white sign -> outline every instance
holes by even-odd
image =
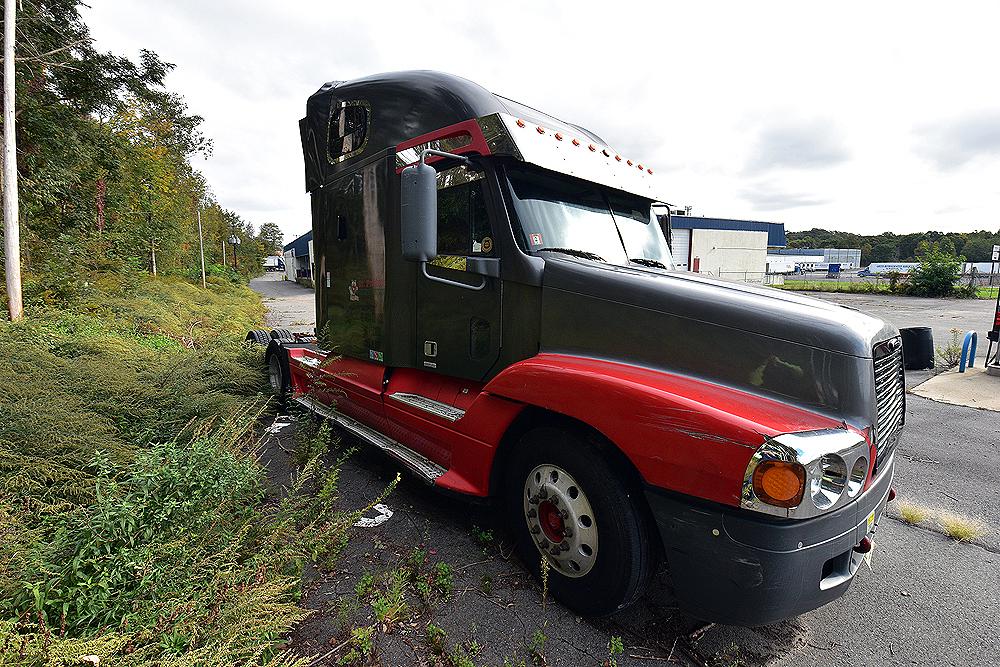
[[[995,261],[1000,261],[1000,246],[994,244],[992,255],[992,261],[997,262]]]

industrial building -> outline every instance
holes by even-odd
[[[293,280],[312,287],[313,265],[313,232],[310,231],[283,246],[283,254],[286,276],[287,280]]]
[[[671,248],[674,262],[678,269],[746,282],[766,282],[769,271],[767,259],[769,253],[786,246],[784,224],[771,222],[707,217],[685,215],[683,211],[673,211],[671,217]]]
[[[826,270],[830,264],[839,264],[842,270],[853,270],[861,267],[861,249],[845,249],[829,248],[819,249],[797,248],[783,248],[774,250],[771,254],[778,255],[785,255],[804,256],[796,261],[803,270]]]

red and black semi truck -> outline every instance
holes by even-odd
[[[312,210],[317,327],[315,339],[272,332],[266,353],[273,389],[379,448],[424,481],[442,490],[499,503],[526,566],[538,572],[547,558],[550,590],[566,607],[585,615],[607,614],[634,602],[664,558],[680,605],[698,618],[758,626],[814,609],[844,594],[870,550],[879,518],[892,495],[893,454],[904,420],[904,384],[899,333],[877,318],[817,300],[675,270],[669,247],[669,210],[647,163],[617,152],[594,133],[446,74],[417,70],[328,83],[309,98],[300,130]]]

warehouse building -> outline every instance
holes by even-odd
[[[826,270],[830,264],[839,264],[842,270],[853,270],[861,267],[861,249],[849,249],[827,248],[819,249],[797,248],[783,248],[774,250],[771,254],[784,255],[806,256],[810,258],[801,260],[803,270]],[[821,256],[822,260],[816,261],[816,256]]]
[[[313,286],[312,278],[313,272],[313,232],[310,231],[285,245],[283,255],[287,280],[293,280],[309,286]]]
[[[671,217],[671,248],[674,262],[678,269],[746,282],[768,282],[768,253],[786,247],[785,229],[782,223],[684,215],[684,211],[673,211]]]

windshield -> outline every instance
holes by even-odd
[[[670,252],[656,219],[652,214],[649,200],[604,188],[588,182],[545,172],[513,168],[508,173],[513,201],[528,250],[533,252],[546,251],[558,252],[619,265],[639,265],[658,268],[672,268]]]

